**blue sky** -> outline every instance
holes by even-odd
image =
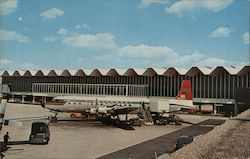
[[[206,0],[202,1],[196,0],[137,0],[34,0],[0,0],[0,70],[52,69],[107,68],[123,68],[136,67],[140,68],[155,67],[161,68],[170,67],[178,67],[189,68],[193,66],[198,66],[202,67],[207,66],[213,67],[220,66],[236,66],[249,65],[249,0]]]

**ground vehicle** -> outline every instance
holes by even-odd
[[[29,142],[33,144],[48,144],[48,143],[50,139],[49,122],[50,121],[36,121],[38,122],[33,122],[32,124],[31,133],[29,138]]]
[[[168,124],[173,123],[176,125],[181,125],[183,121],[183,119],[181,119],[178,115],[172,114],[171,113],[167,119],[168,119]]]
[[[182,119],[178,116],[179,115],[171,114],[167,117],[168,116],[164,116],[158,113],[154,114],[152,114],[152,117],[155,125],[164,125],[173,123],[175,125],[181,125],[183,121],[183,119]]]
[[[180,135],[178,138],[176,145],[174,149],[174,151],[175,151],[192,142],[193,141],[193,137],[191,136],[184,135]]]
[[[143,124],[143,120],[138,118],[131,118],[130,120],[129,118],[129,123],[133,126],[141,126]]]

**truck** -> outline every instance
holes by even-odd
[[[183,121],[183,119],[181,119],[178,115],[172,114],[167,115],[169,116],[162,116],[164,115],[159,113],[155,113],[153,114],[152,115],[153,121],[155,125],[166,125],[168,124],[181,125]]]

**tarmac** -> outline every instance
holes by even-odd
[[[124,130],[113,126],[102,124],[101,122],[97,121],[76,120],[72,121],[69,114],[65,113],[58,116],[62,120],[57,123],[51,123],[50,126],[51,137],[48,145],[38,145],[24,144],[10,145],[9,150],[4,153],[6,159],[24,159],[22,158],[31,159],[59,159],[63,158],[67,159],[71,158],[75,159],[82,158],[86,159],[101,158],[105,158],[109,155],[112,155],[107,158],[133,158],[126,154],[135,154],[139,157],[133,157],[136,158],[145,158],[143,154],[139,154],[141,151],[133,147],[142,144],[146,144],[148,148],[145,151],[151,154],[155,151],[159,152],[158,155],[168,152],[168,148],[163,150],[164,147],[156,142],[152,142],[153,141],[164,140],[165,145],[167,143],[171,145],[170,147],[175,144],[178,134],[183,133],[182,131],[186,129],[192,132],[192,125],[183,123],[181,126],[170,125],[162,126],[148,126],[134,127],[136,130]],[[7,103],[6,118],[18,118],[22,117],[51,115],[51,113],[43,109],[42,107],[35,105]],[[30,134],[32,121],[24,121],[20,122],[10,122],[9,126],[4,126],[1,133],[1,137],[8,131],[12,142],[24,142],[28,140]],[[214,117],[210,117],[183,115],[184,120],[188,120],[192,123],[199,123]],[[205,133],[208,131],[202,131],[206,130],[210,131],[213,128],[211,123],[209,124],[199,124],[203,129],[197,128],[201,133]],[[111,156],[120,151],[127,152],[121,156]],[[172,141],[168,143],[167,138]],[[150,147],[154,151],[149,151]],[[147,143],[151,142],[151,145]],[[174,136],[172,139],[171,135]]]
[[[220,125],[225,122],[223,120],[209,119],[204,121],[176,131],[161,136],[138,144],[121,150],[101,157],[97,159],[108,159],[112,158],[127,159],[127,158],[134,159],[151,159],[162,155],[166,153],[168,154],[172,153],[179,135],[183,135],[194,136],[194,137],[202,135],[212,130],[215,126]]]
[[[200,158],[205,159],[222,159],[220,158],[229,159],[250,159],[250,108],[235,117],[233,117],[228,120],[223,124],[215,128],[211,131],[202,136],[198,139],[173,153],[167,157],[170,159],[200,159]],[[167,159],[166,157],[161,159]]]

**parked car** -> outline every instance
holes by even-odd
[[[183,121],[183,119],[181,119],[178,115],[172,114],[171,113],[168,117],[160,115],[159,113],[155,113],[157,114],[153,114],[152,117],[153,120],[155,125],[164,125],[168,124],[181,125]]]
[[[181,134],[178,138],[177,142],[175,146],[174,151],[175,151],[192,142],[193,140],[193,136],[182,135]]]
[[[135,126],[142,126],[143,122],[143,120],[138,118],[133,118],[129,119],[129,121],[130,125]]]
[[[36,121],[38,122],[33,122],[32,124],[31,133],[29,138],[29,142],[32,144],[48,144],[48,143],[50,139],[50,138],[49,121]]]
[[[168,124],[172,123],[176,125],[181,125],[183,121],[183,119],[181,119],[178,115],[172,114],[170,114],[168,118]]]

